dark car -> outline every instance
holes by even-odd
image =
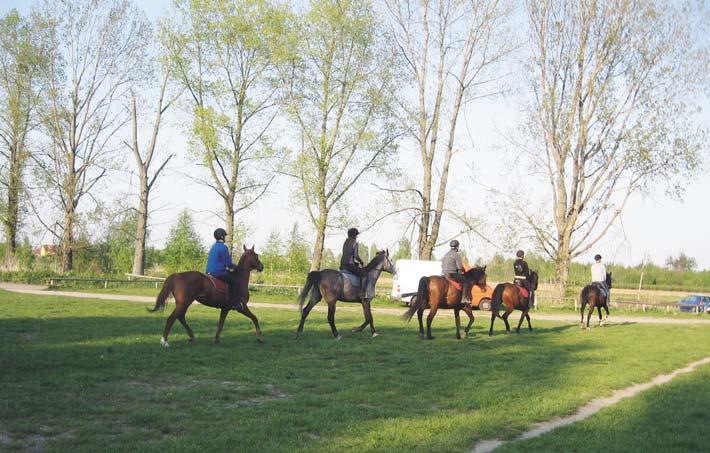
[[[687,312],[710,312],[710,296],[700,295],[691,295],[678,302],[678,306],[680,311]]]

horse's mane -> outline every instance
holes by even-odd
[[[464,276],[469,279],[475,283],[478,283],[483,275],[485,275],[486,266],[474,266],[474,267],[465,272]]]
[[[385,251],[378,251],[371,261],[363,268],[367,271],[369,271],[375,268],[377,264],[384,259],[384,257]]]

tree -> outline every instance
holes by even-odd
[[[131,271],[134,256],[136,224],[139,222],[139,214],[131,210],[127,210],[117,216],[110,222],[111,226],[106,233],[106,249],[107,257],[106,272],[113,274],[125,273]]]
[[[551,192],[543,210],[521,197],[511,201],[513,215],[524,213],[520,220],[529,226],[538,246],[555,261],[559,294],[566,288],[570,261],[587,252],[600,240],[619,217],[631,195],[646,190],[656,181],[674,181],[674,176],[691,174],[696,167],[704,133],[689,120],[697,105],[697,94],[707,91],[707,47],[701,37],[689,5],[671,2],[630,0],[569,2],[558,0],[528,3],[532,55],[527,82],[531,90],[523,143],[518,149],[527,153],[533,175],[540,174]]]
[[[127,118],[117,107],[118,100],[125,99],[130,87],[142,74],[150,29],[146,19],[126,0],[45,0],[39,13],[50,40],[49,90],[45,93],[47,104],[42,113],[42,122],[49,139],[45,151],[34,154],[44,197],[50,208],[61,212],[61,219],[53,223],[40,218],[40,222],[60,241],[62,257],[62,270],[72,271],[75,233],[80,203],[85,198],[93,198],[97,185],[106,175],[113,162],[116,149],[112,136],[126,123]]]
[[[265,267],[272,271],[275,269],[280,270],[283,266],[283,253],[284,253],[282,240],[278,232],[272,231],[269,236],[266,244],[261,255],[261,260]]]
[[[408,135],[418,150],[422,168],[422,178],[419,187],[389,188],[389,192],[405,195],[411,207],[405,208],[404,212],[412,212],[417,231],[417,252],[419,259],[430,260],[435,246],[439,245],[438,241],[442,219],[445,212],[449,169],[456,150],[456,131],[460,112],[466,101],[491,95],[493,90],[490,81],[496,79],[488,73],[511,49],[509,37],[503,35],[503,24],[510,12],[507,2],[484,0],[386,0],[386,5],[392,19],[392,30],[406,74],[416,93],[416,99],[402,98],[399,104],[402,112],[400,119]],[[446,139],[440,140],[440,133]],[[438,173],[438,185],[435,177]]]
[[[138,140],[138,117],[135,92],[131,90],[130,114],[132,129],[131,142],[125,144],[131,149],[137,165],[139,184],[139,203],[135,225],[134,250],[132,269],[132,274],[143,275],[145,268],[145,247],[147,236],[150,192],[159,176],[174,155],[173,153],[164,158],[152,175],[150,173],[163,114],[175,100],[174,98],[165,100],[165,95],[168,78],[167,72],[163,77],[160,86],[154,114],[152,132],[149,142],[142,153]]]
[[[296,180],[299,187],[299,196],[305,205],[316,234],[311,269],[321,269],[326,229],[346,195],[363,176],[386,166],[395,148],[393,143],[397,136],[397,128],[389,121],[392,98],[392,58],[385,45],[380,32],[380,25],[370,2],[366,0],[314,0],[296,27],[300,39],[292,60],[282,67],[281,77],[285,87],[285,108],[293,123],[297,126],[299,147],[295,151],[296,157],[290,173]]]
[[[693,271],[697,266],[696,260],[692,257],[689,257],[682,252],[676,257],[670,256],[666,259],[665,266],[669,269],[675,271]]]
[[[36,24],[24,18],[15,10],[0,18],[0,158],[0,189],[4,192],[5,198],[4,202],[0,202],[0,217],[2,221],[6,244],[4,256],[4,267],[11,268],[16,266],[17,234],[21,219],[20,215],[21,199],[24,189],[24,173],[29,154],[28,135],[36,125],[36,108],[40,102],[39,97],[45,81],[44,75],[47,68],[47,49],[40,30]]]
[[[398,249],[392,257],[392,262],[396,261],[400,259],[411,259],[412,255],[412,246],[411,242],[408,238],[404,237],[399,240],[398,245]]]
[[[191,143],[195,159],[207,169],[209,176],[198,181],[214,190],[223,202],[223,219],[226,225],[228,247],[232,249],[235,230],[235,216],[258,201],[266,191],[274,176],[267,161],[277,155],[269,140],[268,131],[276,115],[276,91],[272,84],[275,57],[282,39],[288,13],[281,5],[274,5],[268,0],[177,0],[176,7],[179,17],[163,26],[163,44],[168,50],[168,60],[175,79],[188,93],[188,108],[192,117]]]
[[[203,269],[206,261],[206,255],[204,247],[195,230],[193,218],[187,210],[183,210],[179,215],[175,225],[171,229],[165,248],[163,256],[163,260],[166,271],[170,274],[178,272]]]
[[[298,229],[298,224],[294,222],[286,248],[286,258],[288,262],[288,269],[290,273],[307,273],[310,265],[310,250],[307,242],[302,237]]]

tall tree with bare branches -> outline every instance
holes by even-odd
[[[529,65],[528,84],[532,91],[522,149],[528,154],[533,173],[544,175],[540,181],[549,188],[549,197],[541,209],[520,204],[512,211],[524,214],[521,219],[530,229],[539,247],[555,261],[559,294],[567,287],[569,261],[591,250],[605,235],[621,214],[630,197],[649,188],[657,182],[667,183],[670,190],[678,189],[675,176],[691,174],[697,166],[705,133],[692,120],[698,93],[708,93],[708,45],[701,32],[707,22],[694,20],[706,13],[694,14],[691,3],[634,0],[569,2],[561,0],[529,1],[528,12],[532,58]]]
[[[284,97],[287,112],[297,128],[300,140],[291,174],[296,178],[300,197],[307,209],[309,218],[316,231],[311,267],[314,271],[321,268],[326,230],[335,212],[362,177],[387,165],[390,157],[396,148],[393,144],[398,135],[396,124],[390,121],[392,97],[392,57],[382,38],[381,25],[369,0],[315,0],[310,3],[310,8],[301,18],[297,27],[300,37],[294,60],[284,68],[282,76],[286,86]]]
[[[30,154],[28,136],[37,124],[36,109],[40,102],[39,96],[46,80],[45,76],[47,65],[47,51],[41,31],[32,21],[21,16],[15,9],[0,19],[0,158],[0,193],[4,194],[4,199],[0,204],[0,217],[6,242],[4,261],[4,268],[16,268],[17,231],[21,221],[21,202],[25,187],[24,176],[26,165]]]
[[[209,0],[199,1],[181,0],[176,3],[178,16],[164,25],[163,44],[167,48],[171,72],[187,94],[188,109],[192,114],[191,142],[194,158],[207,169],[208,176],[197,180],[213,190],[221,198],[228,246],[232,249],[235,232],[235,217],[242,211],[249,208],[263,196],[274,176],[266,162],[275,156],[276,152],[270,141],[268,132],[276,116],[276,99],[273,81],[274,63],[289,12],[283,6],[274,4],[268,0]]]
[[[36,200],[47,200],[52,206],[37,208],[42,224],[60,241],[63,271],[72,271],[75,231],[79,217],[79,204],[86,198],[95,198],[96,185],[107,175],[119,143],[113,135],[129,120],[119,105],[120,101],[125,100],[131,85],[141,75],[150,28],[144,16],[127,0],[47,0],[38,12],[50,34],[51,51],[50,86],[47,92],[47,106],[42,113],[42,120],[49,142],[44,151],[35,155],[39,182],[43,188],[43,197]],[[42,217],[47,209],[61,212],[61,218],[53,222]]]
[[[141,148],[139,144],[139,116],[135,91],[131,92],[130,106],[131,130],[131,142],[125,144],[130,148],[136,162],[139,184],[139,203],[137,212],[136,227],[134,243],[134,256],[132,268],[132,274],[143,275],[145,268],[145,251],[148,223],[150,194],[157,180],[174,154],[170,154],[160,160],[162,161],[151,174],[151,168],[154,164],[155,152],[163,115],[168,108],[174,103],[175,97],[165,99],[168,80],[167,72],[162,78],[157,94],[150,138],[145,147]]]
[[[511,10],[508,2],[500,0],[385,0],[401,58],[415,95],[413,99],[402,97],[401,107],[402,113],[401,120],[419,153],[422,171],[421,182],[406,190],[399,188],[394,191],[414,194],[409,210],[413,215],[417,231],[416,245],[419,259],[432,259],[432,252],[438,241],[442,219],[446,210],[446,201],[449,170],[457,150],[456,133],[461,111],[468,100],[494,94],[497,90],[491,82],[494,78],[490,71],[511,51],[511,41],[503,36],[504,26]]]

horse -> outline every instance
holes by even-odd
[[[416,311],[419,324],[419,337],[424,339],[423,314],[425,308],[430,308],[427,318],[427,326],[426,339],[431,340],[435,338],[431,334],[431,324],[436,314],[439,309],[454,309],[456,332],[456,338],[461,339],[466,337],[474,320],[471,304],[462,304],[462,288],[454,284],[445,276],[425,276],[420,279],[416,297],[408,309],[402,316],[408,323]],[[485,289],[486,283],[485,265],[484,267],[475,267],[464,273],[465,277],[472,281],[474,285],[478,285]],[[468,324],[464,330],[463,338],[460,332],[460,310],[465,312],[469,319]]]
[[[234,309],[251,319],[255,326],[257,341],[263,344],[262,333],[257,319],[247,306],[249,298],[248,284],[251,271],[257,269],[260,273],[264,267],[253,247],[249,249],[244,246],[244,253],[240,258],[235,270],[239,296],[239,302],[237,308],[229,304],[226,289],[217,288],[214,278],[203,273],[195,271],[191,271],[171,274],[165,281],[157,298],[154,308],[147,310],[152,313],[165,308],[167,299],[172,292],[175,302],[175,310],[168,316],[160,343],[164,347],[169,347],[168,336],[175,319],[179,320],[188,333],[190,343],[195,343],[195,338],[192,330],[186,322],[185,315],[192,302],[196,300],[205,305],[220,309],[221,311],[217,328],[214,338],[214,344],[219,343],[219,338],[226,318],[230,310]]]
[[[317,271],[312,271],[308,274],[306,282],[298,298],[299,309],[301,313],[301,318],[297,330],[299,336],[303,331],[305,321],[312,308],[324,297],[328,306],[328,313],[327,318],[333,335],[338,341],[342,338],[338,332],[334,320],[336,301],[351,302],[361,302],[365,318],[364,323],[358,327],[351,329],[357,333],[362,332],[366,326],[370,325],[372,338],[378,337],[373,321],[371,310],[371,301],[374,297],[376,283],[382,271],[394,274],[394,267],[389,256],[389,250],[377,252],[375,256],[365,267],[368,279],[365,298],[361,299],[359,295],[360,291],[359,284],[351,281],[348,277],[338,270],[328,269]],[[308,303],[304,308],[303,303],[310,292],[310,298]]]
[[[531,271],[527,280],[530,285],[531,289],[527,298],[523,297],[520,286],[510,283],[502,283],[497,285],[493,292],[491,304],[491,322],[489,332],[489,336],[493,336],[493,327],[496,317],[500,318],[504,321],[506,328],[506,334],[510,333],[510,326],[508,322],[508,318],[511,312],[516,309],[521,310],[522,314],[515,332],[520,334],[520,329],[523,319],[527,320],[528,327],[530,331],[532,330],[529,313],[534,304],[534,293],[538,286],[538,275],[535,271]],[[502,306],[505,306],[505,313],[501,316],[499,312]]]
[[[602,295],[601,290],[598,284],[593,283],[584,287],[580,292],[581,328],[585,328],[584,321],[584,316],[585,306],[589,304],[589,309],[586,328],[589,329],[589,324],[592,312],[597,308],[599,319],[599,327],[604,326],[604,321],[609,317],[608,301],[609,297]],[[607,273],[606,278],[607,287],[611,289],[611,273]],[[602,320],[601,308],[604,308],[606,315]]]

